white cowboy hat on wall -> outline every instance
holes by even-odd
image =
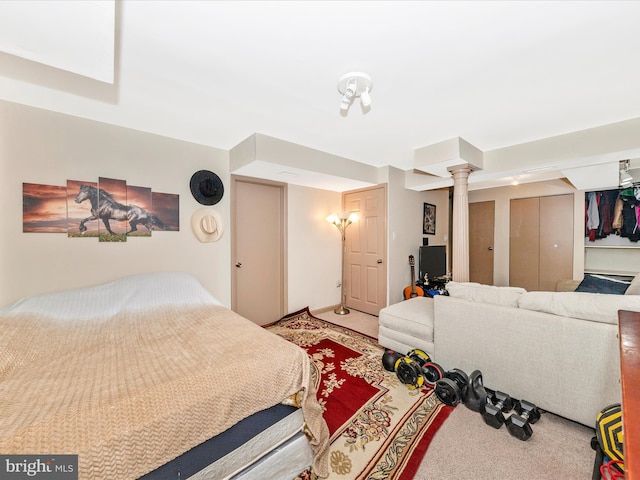
[[[214,242],[220,239],[224,231],[224,222],[221,214],[215,210],[210,208],[201,208],[193,213],[191,220],[192,229],[197,239],[201,242],[205,243],[210,242]]]

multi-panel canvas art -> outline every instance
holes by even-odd
[[[67,212],[66,191],[65,187],[27,183],[23,183],[23,232],[50,233],[66,233],[67,229]]]
[[[179,195],[154,192],[149,187],[131,186],[124,180],[99,177],[98,182],[72,180],[68,180],[66,186],[56,186],[27,183],[23,183],[23,232],[67,233],[69,238],[97,238],[102,242],[121,242],[132,236],[150,237],[154,230],[179,231]]]

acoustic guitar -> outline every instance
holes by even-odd
[[[409,261],[411,272],[411,285],[406,287],[403,291],[405,300],[411,298],[419,296],[424,296],[424,290],[420,287],[416,286],[415,281],[415,263],[413,255],[409,255]]]

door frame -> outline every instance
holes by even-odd
[[[288,191],[286,183],[231,174],[231,190],[230,194],[231,202],[231,207],[230,211],[231,219],[230,231],[231,237],[230,259],[231,277],[231,310],[236,310],[237,304],[237,275],[235,266],[237,251],[237,244],[238,236],[236,220],[237,211],[236,208],[237,203],[236,200],[237,191],[236,184],[239,182],[276,187],[281,189],[281,196],[280,213],[282,220],[280,234],[281,268],[280,289],[282,293],[280,318],[285,315],[288,307],[288,293],[287,289],[288,279],[287,236],[288,227],[287,200]]]

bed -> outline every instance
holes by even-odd
[[[193,276],[175,271],[130,276],[107,284],[22,299],[0,310],[0,453],[5,454],[77,454],[79,479],[211,479],[292,478],[310,465],[322,476],[327,476],[328,430],[316,397],[311,363],[303,350],[222,306]]]

